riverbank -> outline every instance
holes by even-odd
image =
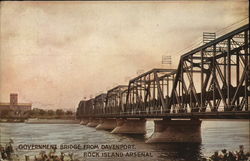
[[[22,123],[26,121],[23,119],[0,119],[0,123]]]
[[[69,119],[40,119],[36,118],[34,119],[25,119],[27,120],[23,119],[0,119],[0,123],[20,123],[35,124],[78,124],[80,123],[79,120]]]

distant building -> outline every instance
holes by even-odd
[[[5,110],[9,110],[13,111],[13,114],[16,115],[23,115],[25,111],[31,110],[32,106],[32,104],[30,103],[18,103],[18,94],[14,93],[11,93],[10,96],[10,102],[8,103],[4,103],[0,102],[0,113]]]

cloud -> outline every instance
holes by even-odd
[[[107,87],[112,88],[114,84],[126,84],[125,77],[134,77],[139,69],[146,71],[161,66],[161,55],[172,55],[173,67],[178,65],[180,55],[185,53],[177,53],[182,49],[188,46],[201,37],[203,31],[213,32],[226,27],[248,16],[248,1],[167,1],[163,2],[1,2],[1,23],[0,76],[0,101],[7,101],[10,92],[19,92],[20,101],[33,101],[34,107],[45,108],[66,108],[75,107],[83,97],[96,94],[100,91],[106,91]]]

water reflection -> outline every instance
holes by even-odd
[[[170,160],[174,160],[178,159],[179,160],[192,161],[201,160],[202,156],[203,157],[201,153],[201,144],[185,143],[165,143],[163,144],[156,144],[153,148],[157,151],[161,152],[160,156],[158,157],[162,158],[162,159],[167,157]]]
[[[217,150],[219,151],[223,149],[232,150],[238,150],[239,145],[244,145],[245,149],[249,149],[249,122],[219,121],[203,121],[201,129],[202,137],[202,143],[200,144],[168,143],[146,144],[145,141],[153,132],[153,121],[147,123],[147,135],[131,135],[111,134],[110,131],[98,130],[94,128],[78,125],[60,125],[52,124],[54,125],[38,124],[25,124],[21,123],[17,124],[0,123],[0,127],[1,131],[0,136],[0,142],[3,143],[9,140],[9,138],[13,138],[16,146],[20,144],[58,144],[56,145],[65,144],[92,144],[96,145],[105,144],[109,145],[112,144],[130,144],[136,146],[136,151],[144,151],[152,153],[153,157],[145,158],[118,158],[112,159],[89,158],[88,160],[98,161],[102,160],[103,161],[107,160],[112,161],[127,161],[131,160],[142,161],[182,161],[200,161],[204,157],[210,156]],[[40,150],[27,151],[19,149],[18,154],[22,156],[38,154]],[[74,150],[75,155],[81,159],[83,155],[83,152],[94,151],[90,149],[85,150]],[[69,150],[65,150],[64,152],[69,152]],[[93,150],[96,151],[103,151],[101,150]]]
[[[133,143],[136,143],[137,147],[140,147],[140,150],[146,149],[150,149],[151,152],[155,152],[153,153],[158,155],[156,157],[158,161],[165,161],[167,160],[172,161],[174,160],[179,161],[183,160],[188,161],[198,161],[202,160],[203,156],[201,152],[202,146],[202,144],[198,143],[159,143],[147,144],[144,142],[148,139],[144,136],[146,135],[130,134],[118,134],[118,136],[127,140],[129,140]]]

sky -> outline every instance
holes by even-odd
[[[89,98],[121,84],[127,85],[129,80],[137,75],[139,71],[147,71],[153,68],[176,68],[179,62],[179,57],[196,46],[200,45],[203,32],[215,32],[219,35],[224,34],[248,22],[248,1],[243,0],[195,1],[178,1],[151,2],[111,2],[78,2],[1,2],[0,21],[0,102],[9,102],[9,93],[19,93],[19,102],[29,102],[33,104],[33,108],[54,109],[60,108],[67,109],[75,109],[80,101],[85,97]],[[161,64],[162,55],[172,56],[172,66]]]

